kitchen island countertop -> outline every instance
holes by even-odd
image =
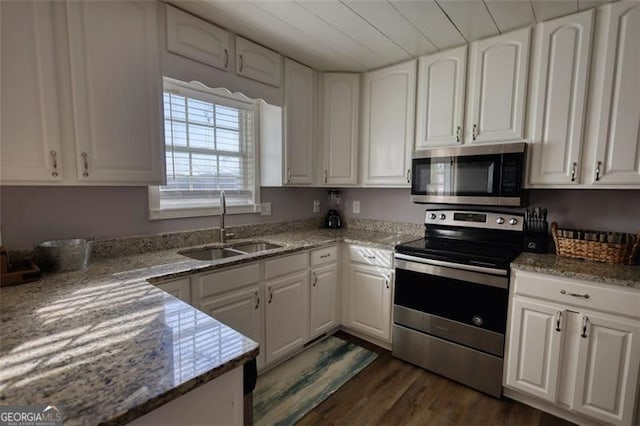
[[[262,236],[253,239],[284,245],[278,249],[213,261],[192,260],[179,254],[182,248],[105,259],[94,262],[84,271],[44,275],[40,281],[13,287],[3,287],[0,292],[0,405],[61,404],[65,415],[65,424],[124,424],[256,357],[259,351],[257,343],[156,287],[152,283],[218,269],[275,256],[342,242],[392,249],[397,244],[419,238],[415,235],[396,234],[350,229],[334,230],[313,229]]]

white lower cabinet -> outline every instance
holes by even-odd
[[[551,407],[572,417],[574,421],[583,422],[588,419],[618,425],[632,425],[637,397],[640,363],[640,292],[603,287],[585,282],[514,270],[511,287],[512,292],[505,364],[505,387],[519,391],[518,395],[506,394],[526,402],[529,396],[549,402]]]
[[[182,279],[174,280],[161,283],[155,286],[160,289],[185,302],[191,304],[191,297],[190,278],[184,278]]]
[[[348,283],[349,289],[349,300],[347,326],[361,332],[384,341],[390,341],[391,333],[391,311],[393,272],[387,269],[373,266],[352,263],[348,266],[350,270]]]
[[[338,266],[336,262],[328,265],[314,268],[311,271],[310,310],[310,338],[316,337],[330,330],[339,324],[338,309]]]
[[[232,291],[216,296],[211,297],[200,302],[197,307],[202,311],[206,313],[253,340],[259,343],[260,347],[264,348],[263,327],[264,307],[262,294],[263,290],[259,284],[255,284],[238,290]],[[257,359],[258,369],[264,365],[264,354],[261,352]]]
[[[309,325],[309,278],[308,269],[283,277],[265,282],[266,299],[266,364],[271,363],[285,357],[290,352],[303,346],[308,339]]]

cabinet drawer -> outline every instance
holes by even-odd
[[[337,261],[337,246],[330,246],[332,247],[327,247],[311,251],[311,266],[314,266],[326,263],[333,262]]]
[[[202,298],[223,292],[236,289],[250,284],[259,282],[259,267],[258,262],[250,265],[240,267],[221,271],[199,276],[193,278],[192,285],[193,300],[197,303]]]
[[[304,269],[309,266],[308,252],[300,253],[294,255],[281,257],[271,260],[265,262],[265,279],[270,279]]]
[[[549,300],[560,304],[593,309],[636,318],[640,317],[640,291],[613,286],[605,286],[585,281],[574,280],[543,274],[532,273],[523,271],[513,271],[514,293]],[[581,297],[586,295],[590,297]]]
[[[393,257],[392,252],[385,250],[362,246],[349,246],[349,256],[351,261],[361,263],[388,268],[393,268]]]

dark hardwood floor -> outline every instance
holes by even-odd
[[[571,423],[509,399],[498,400],[437,375],[433,374],[392,357],[390,352],[340,331],[337,336],[357,343],[379,354],[377,359],[341,388],[299,421],[298,425],[512,425],[567,426]]]

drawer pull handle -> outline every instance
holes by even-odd
[[[225,60],[224,63],[224,68],[227,69],[229,64],[229,52],[227,48],[225,48],[224,51]]]
[[[256,302],[255,309],[258,309],[260,304],[260,299],[258,293],[259,292],[255,292]]]
[[[587,335],[587,330],[589,322],[589,318],[585,316],[583,316],[582,325],[582,332],[581,337],[585,338],[589,337]]]
[[[58,169],[57,160],[57,152],[53,150],[49,152],[52,159],[52,169],[53,167],[52,176],[54,177],[58,177],[57,167]]]
[[[561,330],[562,311],[558,311],[556,314],[556,326],[555,331],[560,332]]]
[[[239,72],[242,73],[244,66],[243,56],[241,53],[239,56],[240,61]]]
[[[373,260],[377,257],[370,255],[365,255],[363,256],[367,259]]]
[[[601,169],[602,162],[601,161],[597,161],[596,166],[596,172],[595,179],[596,181],[600,181],[600,177]]]
[[[287,168],[287,183],[291,183],[291,169],[289,168]]]
[[[323,259],[328,258],[332,255],[328,254],[324,254],[326,255],[321,255],[320,258]]]
[[[327,170],[324,170],[324,183],[326,184],[328,181],[328,174]]]
[[[477,124],[473,124],[472,129],[472,139],[474,142],[477,138],[477,128],[478,128]]]
[[[318,278],[315,272],[312,272],[314,279],[312,286],[316,287],[318,280]]]
[[[272,302],[273,297],[273,293],[271,288],[267,289],[269,290],[269,298],[268,303],[271,304]]]
[[[86,152],[82,152],[81,155],[81,156],[83,160],[83,169],[84,167],[83,177],[85,177],[85,178],[89,176],[88,167],[89,169],[88,160],[88,155]]]
[[[572,163],[571,174],[571,182],[575,182],[576,180],[576,175],[577,163],[575,162]]]
[[[461,126],[457,126],[456,133],[456,142],[460,142],[460,138]]]
[[[411,183],[411,169],[408,169],[407,171],[406,180],[407,178],[407,183]]]
[[[588,299],[590,298],[589,294],[581,294],[568,292],[564,289],[559,292],[564,295],[569,295],[573,297],[578,297],[586,299]]]
[[[390,280],[389,276],[386,276],[385,283],[387,289],[390,289]]]

